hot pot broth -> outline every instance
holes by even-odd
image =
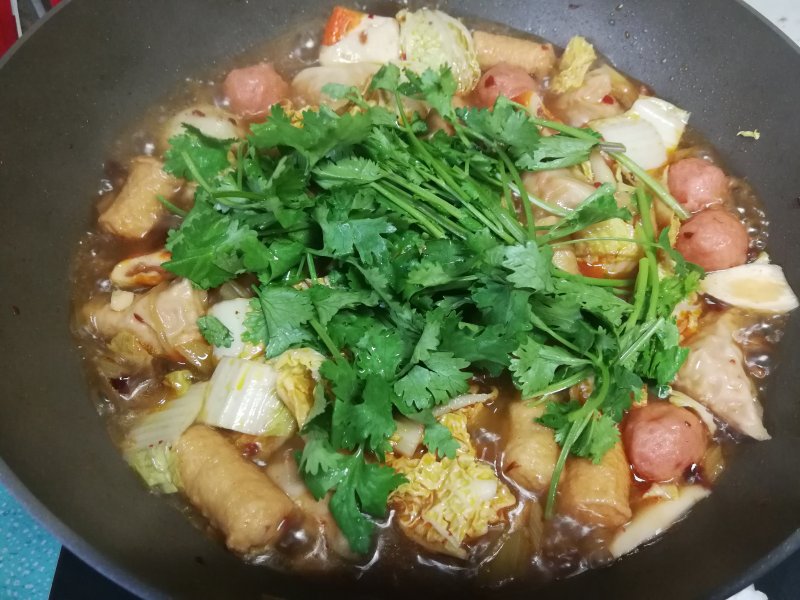
[[[157,493],[166,493],[196,521],[249,561],[283,569],[310,572],[336,571],[377,576],[414,571],[416,577],[442,576],[469,577],[489,587],[513,580],[546,581],[607,564],[651,537],[651,532],[679,518],[710,490],[724,468],[731,447],[747,436],[764,438],[757,423],[728,423],[713,397],[671,402],[656,398],[656,388],[613,425],[632,446],[606,449],[623,462],[614,466],[571,455],[563,465],[558,488],[549,485],[555,462],[538,474],[543,444],[552,460],[560,453],[552,430],[539,422],[544,404],[586,403],[595,391],[593,377],[585,377],[542,398],[521,398],[520,383],[508,371],[496,377],[471,367],[468,394],[489,394],[490,398],[437,417],[438,431],[457,444],[458,451],[433,453],[422,439],[403,457],[394,441],[386,463],[400,472],[419,472],[425,455],[454,472],[459,459],[473,470],[485,465],[489,492],[478,498],[481,524],[472,532],[461,524],[462,537],[432,527],[412,500],[422,492],[425,482],[409,481],[406,495],[391,491],[384,516],[370,518],[377,523],[366,550],[357,551],[329,508],[330,493],[317,502],[306,487],[296,464],[310,435],[297,432],[297,413],[290,414],[293,425],[277,436],[221,426],[200,409],[174,439],[149,444],[189,458],[162,455],[131,458],[131,435],[145,418],[161,413],[211,377],[221,359],[198,333],[194,322],[213,305],[253,297],[260,280],[248,273],[209,287],[206,298],[197,301],[197,288],[186,284],[173,299],[198,305],[197,311],[163,317],[175,307],[151,302],[144,317],[131,307],[154,289],[167,296],[180,284],[159,264],[134,264],[115,280],[112,271],[120,262],[163,250],[168,231],[181,227],[182,216],[164,211],[141,234],[130,235],[101,219],[81,241],[73,264],[73,331],[86,356],[87,369],[99,409],[123,453]],[[457,96],[453,104],[487,106],[508,92],[532,117],[580,126],[612,120],[603,137],[616,142],[615,119],[628,111],[636,98],[652,95],[644,86],[611,70],[599,57],[573,88],[555,93],[553,83],[570,65],[555,60],[547,73],[525,78],[504,63],[480,70],[476,85],[490,91],[488,102],[478,87]],[[736,306],[736,294],[723,297],[693,296],[675,311],[682,344],[697,354],[705,350],[691,345],[714,328],[736,364],[741,353],[739,376],[749,377],[758,388],[771,369],[771,351],[780,338],[783,316],[778,311]],[[228,103],[222,82],[227,71],[216,71],[203,80],[186,80],[171,98],[156,107],[119,140],[101,186],[96,214],[106,215],[131,182],[136,156],[165,157],[164,129],[175,114],[189,107],[219,106],[238,128],[265,120],[263,115],[244,115]],[[569,252],[580,246],[580,229],[562,240],[558,275],[577,279],[621,280],[616,296],[634,303],[637,270],[613,271],[633,243],[619,241],[619,229],[593,236],[620,245],[609,255]],[[578,188],[582,201],[605,182],[597,171],[600,163],[584,160],[560,170],[544,169],[521,180],[528,193],[568,214],[580,205],[567,205]],[[268,60],[287,82],[317,61],[322,20],[319,27],[298,29],[235,61],[234,69]],[[743,263],[757,260],[766,245],[766,220],[755,195],[745,182],[727,175],[724,194],[694,212],[721,211],[743,221],[748,240]],[[242,524],[231,522],[208,486],[191,479],[213,478],[226,495],[237,495],[237,481],[207,467],[218,458],[201,454],[216,447],[251,484],[264,505],[232,518],[262,520],[259,531],[230,532]],[[640,473],[634,449],[644,444],[643,454],[654,452],[635,433],[653,430],[678,447],[702,440],[702,447],[671,477]],[[644,404],[671,412],[681,403],[679,418],[694,414],[686,426],[703,434],[687,440],[651,425],[632,424]],[[694,157],[719,165],[716,151],[689,129],[667,156],[670,164]],[[162,188],[175,214],[192,209],[198,177],[174,178]],[[296,121],[308,100],[308,84],[300,95],[295,84],[283,98]],[[519,186],[508,185],[502,193],[524,226],[527,215]],[[620,175],[608,153],[599,156],[620,189],[638,180],[628,169]],[[664,201],[653,204],[653,226],[661,231],[676,222]],[[555,223],[546,209],[536,205],[531,213],[543,233]],[[701,378],[695,371],[676,386],[691,397]],[[128,324],[105,326],[98,316],[103,309],[107,318],[131,312]],[[323,277],[335,261],[331,256],[317,256],[312,267]],[[282,278],[303,288],[318,285],[309,273]],[[663,189],[674,190],[662,166],[650,170]],[[610,79],[608,93],[597,96],[595,77]],[[430,496],[444,498],[447,469]],[[617,195],[616,200],[639,218],[634,201]],[[176,353],[169,336],[187,337],[192,338]],[[654,507],[675,506],[667,516],[652,516]],[[263,350],[255,347],[246,359],[263,362]],[[488,24],[470,23],[471,30],[499,31]],[[595,476],[594,491],[575,489]],[[665,461],[687,459],[671,448]],[[574,110],[565,99],[570,93],[582,107]],[[525,427],[536,431],[536,441],[525,440]],[[458,491],[471,480],[452,477]],[[405,106],[409,113],[426,109],[418,103]],[[349,33],[326,47],[346,45]],[[502,31],[516,39],[531,40],[519,32]],[[278,394],[283,412],[293,404]],[[702,355],[694,370],[709,368]],[[544,178],[555,173],[562,179],[554,183]],[[369,465],[376,460],[375,452],[367,452]],[[665,250],[658,250],[660,262],[667,261]],[[600,105],[594,119],[582,120]],[[183,443],[194,430],[198,439]],[[339,113],[358,108],[337,106]],[[707,193],[705,181],[694,186]],[[301,375],[312,379],[312,368]],[[428,127],[437,125],[429,114]]]

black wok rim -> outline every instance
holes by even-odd
[[[146,599],[167,598],[164,593],[144,583],[115,561],[111,560],[67,526],[30,492],[0,456],[0,482],[21,505],[50,533],[65,547],[101,574],[132,593]],[[740,575],[711,593],[708,600],[724,600],[743,589],[773,569],[795,552],[800,550],[800,527],[759,560],[743,571]],[[0,60],[1,70],[30,38],[74,0],[65,0],[49,11],[30,28]],[[772,34],[778,37],[800,56],[800,47],[771,21],[743,0],[732,0],[771,30]]]

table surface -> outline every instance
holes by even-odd
[[[0,486],[0,598],[35,600],[48,598],[61,549],[60,543],[44,529]],[[745,0],[781,29],[800,46],[800,0]],[[80,570],[86,568],[70,554],[65,553],[62,559],[63,566],[69,566],[72,573],[80,572],[82,576],[60,577],[57,588],[64,589],[89,591],[80,587],[87,574]],[[796,590],[800,585],[800,556],[790,565],[786,565],[783,569],[793,582],[786,588],[787,582],[784,577],[782,585],[787,590]],[[763,585],[773,600],[792,597],[780,591],[781,583],[765,581]],[[58,595],[64,598],[90,597],[83,594]],[[98,597],[96,590],[92,597]]]

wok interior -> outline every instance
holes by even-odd
[[[54,511],[81,533],[100,547],[108,548],[111,554],[148,579],[166,586],[178,586],[190,575],[201,580],[207,571],[209,579],[227,580],[227,585],[241,585],[243,589],[264,588],[266,575],[244,570],[242,575],[232,573],[241,569],[214,547],[203,540],[188,527],[179,524],[179,516],[165,507],[161,507],[151,498],[145,498],[133,477],[126,473],[114,455],[85,400],[79,371],[74,363],[61,366],[67,342],[66,336],[56,345],[58,326],[53,326],[59,316],[65,317],[50,295],[41,293],[29,275],[37,269],[52,274],[51,282],[63,282],[64,274],[58,269],[64,262],[44,266],[42,258],[59,258],[59,239],[42,230],[41,224],[70,223],[75,232],[81,229],[86,219],[82,210],[92,178],[87,174],[78,182],[85,164],[99,164],[90,159],[104,156],[103,136],[108,140],[116,137],[117,131],[103,131],[90,139],[71,136],[66,131],[55,139],[67,156],[77,156],[69,165],[72,169],[63,168],[57,187],[53,174],[46,176],[41,187],[50,191],[50,201],[62,199],[55,212],[44,218],[33,203],[19,207],[14,220],[21,223],[21,231],[30,234],[27,239],[37,241],[37,248],[49,250],[29,259],[11,261],[11,255],[3,254],[4,268],[14,265],[18,287],[9,294],[13,298],[26,290],[25,301],[14,300],[20,308],[20,315],[2,331],[22,334],[12,340],[36,337],[36,333],[51,341],[49,345],[30,346],[28,357],[36,357],[36,365],[10,358],[14,372],[28,374],[27,386],[19,379],[20,387],[7,389],[6,396],[26,400],[17,405],[30,407],[29,424],[24,435],[14,426],[2,431],[2,455],[12,468],[41,499],[55,507]],[[568,582],[542,593],[555,593],[559,590],[587,586],[627,586],[645,584],[633,574],[646,565],[654,564],[655,557],[682,565],[688,540],[702,540],[702,554],[714,554],[713,548],[743,548],[741,553],[731,557],[731,564],[741,568],[759,554],[779,541],[796,525],[790,509],[798,504],[792,490],[784,488],[790,465],[769,459],[770,456],[794,457],[786,432],[796,431],[797,413],[793,406],[781,400],[780,392],[792,374],[782,369],[773,382],[768,402],[768,424],[776,439],[763,447],[749,447],[735,463],[736,468],[727,474],[715,495],[729,500],[712,500],[697,509],[692,517],[652,550],[629,559],[631,566],[622,565]],[[787,197],[790,181],[780,177],[777,170],[782,164],[782,158],[774,157],[776,166],[766,169],[766,164],[737,164],[743,156],[751,158],[753,150],[746,155],[737,153],[727,158],[739,173],[772,173],[774,177],[753,178],[753,182],[762,193],[774,222],[771,248],[776,261],[782,261],[787,225],[782,224],[781,205],[772,206],[771,197]],[[124,56],[114,56],[113,48],[103,69],[94,74],[98,78],[87,81],[101,82],[100,75],[114,74],[111,84],[103,91],[98,90],[98,104],[112,110],[93,114],[96,123],[105,123],[109,114],[134,114],[153,100],[153,90],[142,90],[138,103],[131,99],[122,111],[122,102],[142,67],[120,72],[115,67],[116,60],[126,61]],[[679,89],[663,80],[666,76],[654,67],[651,73],[635,63],[621,51],[618,56],[611,55],[615,62],[635,75],[653,84],[656,90],[699,112],[714,99],[730,119],[736,115],[734,103],[725,100],[729,95],[709,99],[707,93],[691,101],[692,85]],[[703,563],[698,555],[697,565],[699,570],[690,577],[683,565],[684,577],[676,578],[671,584],[694,590],[693,585],[718,584],[731,566]],[[5,189],[5,184],[16,184],[20,191],[37,189],[30,164],[21,161],[25,158],[30,159],[33,153],[22,143],[15,155],[21,166],[14,175],[4,181],[4,197],[12,188]],[[745,507],[756,506],[758,501],[766,502],[764,521],[753,525],[753,531],[743,538],[741,530],[731,531],[728,524],[742,521],[737,515]],[[712,139],[725,137],[726,129],[709,114],[697,121],[707,127]],[[577,30],[596,40],[604,39],[600,33],[595,33],[592,26],[594,19],[587,19],[589,23],[565,27],[564,36]],[[32,368],[43,364],[54,365],[43,390]],[[42,143],[53,135],[52,130],[34,133],[29,143]],[[63,112],[59,124],[64,122],[68,110],[88,109],[83,103],[75,107],[66,102],[59,110]],[[168,67],[162,75],[163,90],[168,90],[175,78]],[[42,472],[37,466],[44,453],[49,459],[48,464],[60,468]],[[719,76],[710,69],[707,80],[713,91],[725,82],[713,83]],[[138,531],[131,525],[138,520],[152,524],[152,530]],[[553,9],[552,19],[570,17],[575,13]],[[781,116],[781,107],[777,93],[768,98],[776,104],[775,119]],[[81,390],[72,395],[72,402],[67,403],[63,389]],[[139,31],[139,37],[128,41],[137,49],[144,39]],[[70,18],[70,11],[77,13],[77,7],[71,7],[62,14],[64,23]],[[265,33],[254,30],[250,32],[253,42],[262,38]],[[11,424],[14,420],[7,404],[2,409],[9,412],[3,422]],[[207,7],[197,11],[210,18],[215,10]],[[156,532],[175,531],[176,536],[165,539]],[[188,59],[185,69],[204,63],[198,58],[196,62]],[[771,476],[755,477],[765,469],[775,469]],[[80,491],[66,498],[62,490],[74,488]],[[202,556],[205,567],[188,559],[194,556]],[[546,21],[545,15],[528,16],[531,21]],[[690,69],[703,67],[703,63],[695,57]],[[58,83],[58,77],[42,82],[47,87]],[[206,581],[202,586],[198,581],[196,589],[213,590]],[[55,485],[53,472],[61,474],[60,486]],[[790,345],[794,334],[791,327],[785,344]],[[116,104],[105,101],[105,95],[115,96]],[[784,261],[791,282],[792,265]],[[488,11],[482,16],[498,19],[498,15]],[[85,506],[95,506],[97,512],[86,513]],[[77,153],[69,154],[69,143],[77,147]],[[760,160],[768,158],[771,148],[766,148]],[[35,39],[30,43],[31,53],[36,52]],[[616,20],[620,25],[626,17],[621,13]],[[689,71],[702,82],[702,73]],[[97,526],[98,514],[102,515],[102,527]],[[228,36],[214,36],[211,31],[204,31],[214,39]],[[26,47],[19,55],[20,63],[25,56]],[[86,448],[98,448],[88,456]],[[6,77],[13,63],[0,76]],[[781,136],[781,129],[777,128],[773,135]],[[742,547],[742,539],[749,541],[747,547]],[[118,41],[118,47],[127,41],[123,38]],[[659,47],[654,47],[653,54],[658,55]],[[21,114],[33,118],[34,112]],[[24,109],[32,112],[35,104]],[[119,514],[131,515],[121,520]],[[51,112],[41,111],[52,119]],[[49,443],[42,446],[43,436]],[[725,569],[714,573],[714,567]],[[226,588],[220,583],[220,594]],[[288,586],[297,585],[288,579]],[[735,132],[727,132],[728,138]],[[192,552],[195,543],[198,550]]]

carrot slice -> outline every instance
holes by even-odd
[[[335,6],[326,24],[321,44],[329,46],[337,43],[358,25],[366,14],[340,6]]]

